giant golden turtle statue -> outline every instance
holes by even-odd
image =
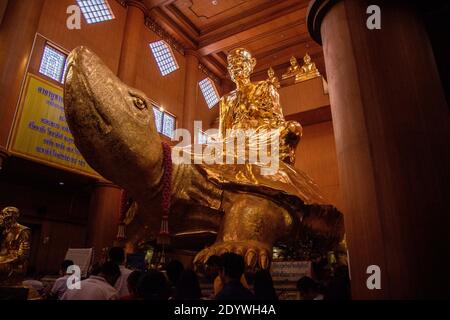
[[[171,178],[171,210],[168,220],[172,237],[195,237],[212,233],[215,237],[215,243],[200,251],[195,258],[195,263],[203,264],[209,256],[229,251],[243,255],[248,266],[267,268],[270,264],[274,243],[285,241],[304,227],[329,240],[329,244],[338,244],[344,235],[342,214],[334,207],[326,203],[310,178],[293,167],[295,150],[301,135],[301,127],[298,123],[284,120],[276,87],[269,81],[251,82],[250,77],[256,62],[247,50],[241,48],[231,51],[228,57],[228,70],[237,88],[220,99],[220,120],[218,141],[227,141],[232,133],[241,130],[248,130],[260,136],[262,132],[276,132],[279,144],[271,149],[272,155],[277,152],[277,169],[270,174],[263,174],[259,163],[246,161],[238,163],[173,163]],[[167,166],[164,161],[164,151],[156,127],[151,103],[144,93],[128,86],[119,80],[92,51],[85,47],[78,47],[70,53],[65,83],[64,98],[66,117],[76,145],[89,164],[104,177],[124,188],[136,202],[138,209],[126,219],[128,241],[136,245],[155,238],[160,228],[164,213],[161,208],[164,173]],[[245,151],[259,146],[248,142]]]

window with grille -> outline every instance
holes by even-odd
[[[155,117],[155,121],[156,127],[158,132],[170,138],[174,138],[174,132],[176,128],[176,118],[172,115],[162,110],[156,106],[153,106],[153,109]]]
[[[201,89],[203,95],[207,104],[210,109],[219,102],[219,96],[216,88],[214,84],[210,78],[205,78],[199,82],[199,85]]]
[[[161,40],[161,41],[154,42],[149,44],[152,52],[162,76],[164,76],[178,69],[179,67],[176,61],[173,53],[169,45],[165,41]]]
[[[76,0],[88,24],[96,23],[110,20],[114,19],[114,15],[107,1],[108,0]]]
[[[41,61],[40,65],[39,72],[40,73],[60,83],[64,83],[64,76],[66,69],[66,65],[67,55],[59,50],[47,44],[46,44],[44,48],[44,52]]]

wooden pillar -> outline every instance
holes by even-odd
[[[187,50],[185,51],[186,71],[185,82],[184,97],[183,120],[183,128],[187,129],[193,134],[195,115],[198,107],[197,103],[199,90],[198,85],[199,60],[196,51]]]
[[[2,100],[2,104],[0,108],[0,146],[6,147],[9,133],[11,128],[21,88],[28,62],[41,13],[44,0],[36,0],[34,1],[9,1],[0,26],[0,96]]]
[[[345,0],[341,1],[311,1],[308,15],[308,28],[314,39],[323,45],[328,81],[341,188],[344,201],[344,214],[350,262],[352,293],[354,299],[390,299],[448,297],[450,293],[449,271],[450,215],[448,187],[450,151],[449,115],[431,47],[423,25],[413,6],[408,1],[378,1]],[[381,10],[381,30],[369,30],[366,26],[368,5],[378,5]],[[381,289],[369,290],[365,282],[369,276],[366,272],[369,265],[378,265],[381,270]]]
[[[142,3],[135,1],[128,1],[127,6],[127,15],[121,51],[121,55],[119,64],[118,77],[129,86],[134,86],[136,79],[136,71],[140,64],[139,60],[139,51],[141,47],[142,37],[142,33],[144,26],[144,12],[145,8]]]
[[[121,199],[121,189],[113,184],[106,182],[98,182],[95,186],[91,196],[91,202],[89,211],[88,226],[88,245],[94,248],[96,262],[102,255],[102,249],[104,248],[113,246],[113,243],[117,234],[117,230],[120,211]]]

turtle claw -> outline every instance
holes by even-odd
[[[247,241],[227,241],[214,243],[213,245],[202,250],[197,254],[193,262],[195,268],[202,268],[207,262],[210,257],[214,255],[221,255],[228,252],[232,252],[237,254],[243,256],[246,267],[252,270],[256,268],[266,269],[270,267],[271,253],[271,246],[267,244],[252,240]]]

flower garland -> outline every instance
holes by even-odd
[[[157,239],[157,243],[165,245],[170,244],[170,235],[168,219],[170,210],[171,196],[172,168],[173,170],[171,155],[171,147],[166,143],[161,141],[163,152],[163,168],[164,172],[162,178],[162,201],[161,205],[163,213],[160,230]],[[117,240],[126,240],[125,229],[125,225],[124,221],[126,217],[126,214],[134,201],[128,196],[127,190],[122,190],[120,207],[120,211],[118,228],[118,232],[116,236]]]
[[[160,231],[157,238],[157,242],[164,245],[166,244],[170,244],[170,240],[169,223],[168,221],[169,217],[171,197],[172,169],[171,149],[169,145],[165,142],[161,142],[163,151],[163,167],[164,171],[162,179],[162,204],[161,202],[163,213]]]
[[[120,206],[119,220],[118,227],[118,232],[116,236],[116,240],[120,241],[126,239],[125,230],[125,225],[124,221],[126,216],[127,211],[129,210],[131,206],[133,201],[132,199],[128,197],[128,195],[127,191],[123,189],[121,193]]]

